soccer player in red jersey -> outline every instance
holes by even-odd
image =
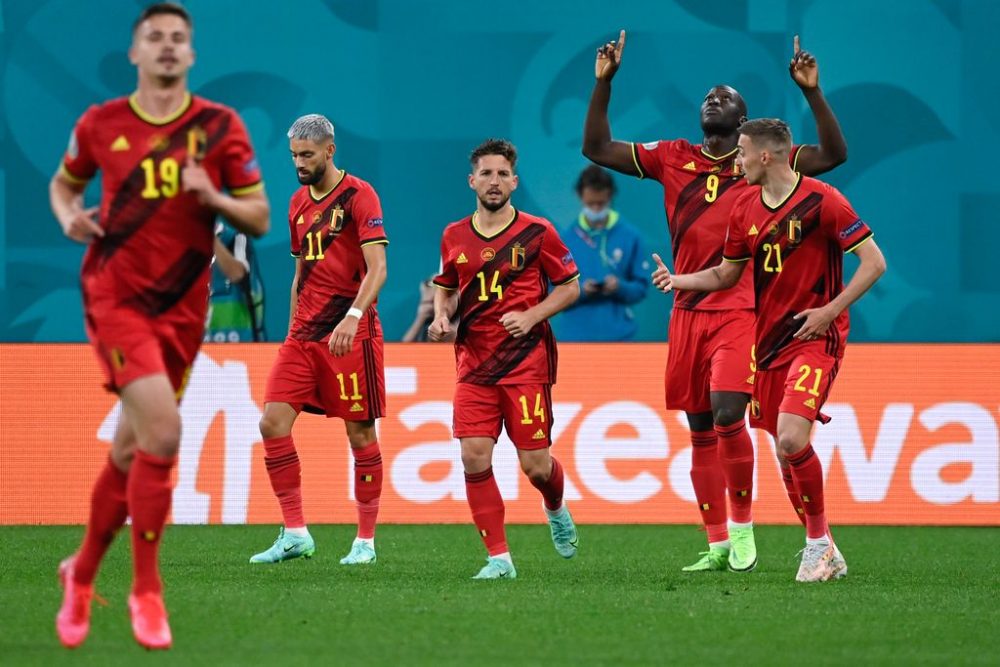
[[[284,525],[272,547],[252,557],[250,563],[274,563],[315,553],[315,544],[304,519],[301,491],[301,468],[292,436],[292,428],[301,410],[343,418],[355,464],[354,486],[359,528],[349,554],[339,561],[344,565],[376,563],[374,536],[384,473],[374,420],[385,414],[383,338],[375,303],[387,274],[385,246],[387,242],[379,198],[371,185],[334,165],[335,148],[333,123],[316,113],[297,119],[288,132],[291,154],[302,187],[291,196],[288,219],[292,255],[297,261],[292,286],[289,330],[266,384],[264,413],[260,421],[268,476],[281,508]]]
[[[71,649],[87,638],[94,579],[103,556],[127,516],[131,517],[134,580],[129,605],[135,639],[146,648],[168,648],[172,642],[158,568],[158,551],[172,496],[171,477],[179,446],[181,424],[177,405],[202,340],[207,308],[214,221],[221,214],[242,232],[258,237],[269,228],[269,207],[245,126],[232,109],[190,94],[186,76],[194,60],[191,18],[179,4],[161,3],[146,7],[134,24],[129,57],[139,72],[136,93],[89,108],[77,122],[65,156],[49,187],[51,207],[68,238],[89,245],[82,266],[81,286],[88,334],[111,389],[121,397],[122,411],[108,461],[94,486],[86,532],[80,549],[59,566],[65,599],[55,621],[59,639]],[[101,201],[98,207],[83,208],[83,188],[101,171]]]
[[[693,274],[673,275],[661,261],[652,277],[657,288],[701,293],[727,289],[738,284],[748,260],[753,259],[753,287],[756,297],[755,372],[750,426],[762,428],[775,436],[779,455],[788,466],[803,507],[807,539],[796,581],[811,582],[846,576],[847,565],[832,539],[825,516],[822,467],[809,442],[814,420],[829,421],[820,411],[841,365],[849,329],[848,307],[863,295],[885,271],[885,261],[869,229],[837,189],[794,171],[787,160],[793,144],[787,123],[776,119],[758,119],[741,124],[738,161],[750,187],[735,201],[721,264]],[[861,263],[846,287],[843,283],[843,253],[855,252]]]
[[[549,221],[515,209],[509,199],[518,185],[516,148],[507,140],[489,139],[471,152],[469,184],[478,197],[475,213],[445,227],[441,244],[441,272],[433,281],[439,289],[435,296],[435,317],[427,332],[432,340],[441,341],[451,332],[451,320],[456,311],[460,318],[455,343],[458,376],[454,400],[454,436],[460,440],[467,495],[473,519],[488,552],[487,563],[474,579],[516,578],[516,573],[508,548],[504,524],[504,504],[492,470],[492,453],[503,426],[516,448],[522,470],[541,493],[555,548],[566,559],[577,554],[577,531],[563,499],[564,477],[560,462],[550,455],[552,416],[551,386],[556,382],[556,345],[548,319],[572,304],[579,297],[578,271],[572,256]]]
[[[757,560],[752,524],[753,448],[744,421],[750,390],[754,300],[749,275],[733,289],[716,294],[687,292],[676,295],[669,328],[670,350],[666,372],[666,408],[685,411],[692,437],[692,482],[710,548],[698,561],[682,569],[689,572],[721,570],[751,571]],[[589,159],[620,172],[641,178],[651,177],[662,184],[675,268],[680,273],[696,272],[719,263],[730,213],[737,197],[748,187],[736,164],[737,128],[746,116],[746,104],[737,91],[725,84],[711,88],[701,104],[702,145],[694,145],[683,139],[638,144],[612,140],[607,114],[612,80],[621,63],[626,36],[622,30],[618,41],[599,47],[595,68],[596,80],[585,125],[583,151]],[[790,165],[804,174],[817,175],[846,160],[846,145],[837,122],[818,85],[818,68],[814,56],[801,50],[796,36],[789,72],[806,97],[816,119],[820,144],[795,147],[789,155]]]

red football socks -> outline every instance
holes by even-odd
[[[557,459],[552,457],[552,467],[549,477],[546,481],[538,483],[532,480],[532,485],[540,491],[544,500],[544,505],[548,510],[553,511],[558,510],[562,503],[564,488],[564,473],[563,468]]]
[[[479,473],[465,473],[467,499],[472,512],[472,517],[490,556],[495,556],[508,551],[504,523],[505,510],[503,501],[491,467]]]
[[[301,467],[291,434],[281,437],[264,439],[265,463],[272,488],[279,502],[283,518],[285,528],[305,528],[301,490]]]
[[[109,457],[94,485],[91,496],[90,513],[84,538],[75,560],[73,570],[75,583],[86,585],[92,584],[96,576],[100,563],[118,531],[128,517],[128,507],[126,493],[128,474],[118,469]]]
[[[162,587],[158,567],[158,551],[165,523],[170,509],[172,497],[171,471],[176,463],[176,457],[158,457],[140,450],[136,454],[128,476],[126,491],[129,511],[132,519],[132,539],[134,570],[133,594],[162,593]]]
[[[789,499],[796,513],[796,516],[804,527],[806,524],[805,513],[800,496],[796,488],[790,467],[781,467],[782,480],[784,484]]]
[[[718,437],[718,446],[719,458],[729,494],[729,516],[736,523],[750,523],[752,519],[752,502],[754,455],[753,446],[743,420],[733,424],[725,426],[715,426],[715,431]]]
[[[358,538],[374,539],[375,530],[383,479],[383,468],[379,445],[376,440],[362,448],[351,448],[355,463],[354,489],[358,515]]]
[[[727,513],[725,495],[725,479],[721,468],[717,451],[717,437],[714,431],[691,431],[692,451],[692,465],[690,474],[703,523],[706,529],[709,543],[723,542],[729,539],[727,523]]]
[[[819,539],[827,535],[828,528],[824,510],[824,500],[822,466],[811,445],[807,444],[805,448],[793,455],[786,458],[791,467],[791,472],[804,508],[807,537],[811,539]]]

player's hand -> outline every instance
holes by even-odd
[[[428,327],[428,338],[433,341],[438,342],[445,341],[451,333],[450,318],[443,315],[434,320]]]
[[[624,48],[626,35],[625,30],[621,30],[618,41],[611,41],[597,49],[597,53],[595,65],[595,77],[599,80],[611,81],[620,66],[622,58],[622,53]]]
[[[585,296],[592,297],[599,294],[602,288],[602,284],[593,279],[588,279],[583,282],[582,289]]]
[[[798,320],[804,320],[802,325],[798,331],[794,334],[794,338],[805,341],[814,340],[824,336],[836,316],[829,308],[825,307],[817,308],[807,309],[795,315],[793,319]]]
[[[619,281],[616,275],[610,274],[604,278],[603,285],[603,292],[608,295],[613,295],[619,290]]]
[[[182,171],[181,178],[183,191],[195,194],[198,198],[199,203],[211,207],[219,193],[205,169],[189,155]]]
[[[804,90],[818,87],[819,83],[819,78],[817,61],[811,53],[801,50],[800,45],[799,36],[795,35],[793,41],[793,56],[790,61],[789,72],[792,78],[798,86]]]
[[[659,290],[665,293],[669,293],[673,287],[671,273],[658,254],[653,253],[652,256],[657,268],[652,272],[651,277],[654,286]]]
[[[342,357],[347,355],[351,351],[358,327],[359,319],[352,316],[345,316],[335,328],[332,333],[329,340],[329,349],[332,355],[336,357]]]
[[[97,218],[100,208],[96,206],[76,211],[67,224],[63,225],[64,234],[69,238],[80,243],[89,243],[96,237],[104,237],[105,233],[103,229],[98,223]]]
[[[525,311],[510,311],[502,315],[499,320],[501,324],[513,338],[519,338],[527,335],[537,322]]]

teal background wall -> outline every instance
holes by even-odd
[[[586,163],[579,150],[596,46],[626,28],[629,34],[624,64],[615,82],[610,116],[615,138],[644,141],[682,136],[699,141],[697,106],[708,87],[725,81],[743,92],[753,116],[781,116],[790,119],[798,141],[815,141],[813,123],[800,93],[786,73],[794,33],[819,58],[821,82],[849,140],[849,161],[826,177],[848,196],[873,229],[889,261],[889,273],[853,310],[853,341],[1000,341],[1000,285],[995,278],[1000,183],[994,170],[1000,153],[1000,88],[995,53],[1000,4],[986,0],[715,0],[480,2],[469,1],[335,0],[264,1],[190,0],[198,59],[190,80],[194,91],[236,107],[247,121],[263,168],[273,210],[272,231],[257,243],[268,291],[268,329],[273,339],[285,330],[292,262],[287,253],[286,201],[297,185],[287,152],[286,128],[301,113],[324,112],[337,125],[338,165],[373,183],[382,197],[390,245],[390,278],[379,303],[388,340],[398,339],[413,318],[420,280],[436,270],[439,234],[445,224],[472,211],[475,200],[465,181],[468,151],[486,136],[508,136],[522,152],[515,205],[566,226],[579,208],[571,186]],[[0,11],[0,341],[75,341],[84,339],[77,280],[82,248],[64,238],[49,211],[46,190],[76,117],[91,103],[131,92],[136,76],[126,57],[131,23],[144,3],[120,0],[5,0]],[[619,177],[617,207],[643,230],[650,248],[668,252],[660,185]],[[653,292],[637,310],[642,340],[663,340],[671,300]]]

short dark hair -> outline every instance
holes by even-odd
[[[579,174],[575,188],[578,195],[582,195],[583,190],[587,188],[600,191],[608,191],[613,197],[616,192],[616,186],[610,172],[595,164],[587,167]]]
[[[516,166],[517,156],[517,152],[516,148],[510,141],[503,139],[489,138],[476,147],[469,156],[470,164],[474,167],[480,158],[487,155],[497,155],[505,157],[511,164],[512,169]]]
[[[792,136],[789,126],[785,121],[775,118],[758,118],[743,122],[738,129],[739,133],[755,140],[762,139],[778,150],[790,150],[792,145]]]
[[[138,29],[141,24],[152,16],[161,15],[174,15],[183,19],[189,28],[193,28],[193,23],[190,15],[186,9],[180,4],[173,2],[159,2],[148,6],[143,10],[133,24],[133,34]]]

